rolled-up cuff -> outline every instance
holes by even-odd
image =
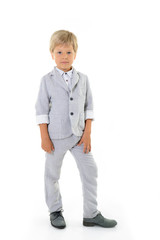
[[[49,124],[49,116],[47,115],[37,115],[36,118],[36,123],[39,124],[45,123]]]
[[[90,119],[95,120],[94,115],[94,114],[93,110],[86,110],[85,113],[85,120],[88,119]]]

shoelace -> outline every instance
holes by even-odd
[[[62,212],[60,211],[56,211],[58,212],[54,212],[49,215],[53,215],[55,220],[57,218],[59,218],[57,217],[62,216]]]

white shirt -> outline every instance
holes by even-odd
[[[73,68],[67,72],[65,72],[62,70],[56,67],[57,71],[60,73],[67,85],[70,84],[71,84],[73,69]]]

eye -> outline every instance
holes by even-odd
[[[71,52],[68,52],[68,54],[71,54]]]
[[[58,54],[61,54],[61,51],[59,51]]]

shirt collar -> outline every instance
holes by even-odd
[[[56,67],[57,71],[62,75],[64,74],[62,73],[67,73],[71,78],[73,71],[73,66],[72,69],[67,72],[65,72],[62,70]]]

